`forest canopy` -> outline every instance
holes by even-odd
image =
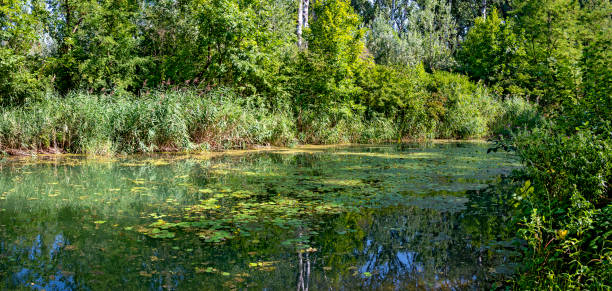
[[[475,82],[486,84],[502,97],[520,96],[549,108],[577,102],[591,87],[591,81],[583,81],[596,64],[589,63],[589,54],[609,58],[610,26],[610,2],[601,0],[489,1],[406,0],[379,1],[307,0],[294,1],[192,0],[3,0],[0,15],[1,93],[3,105],[23,104],[27,99],[41,99],[45,92],[56,91],[63,95],[71,91],[142,94],[143,90],[172,87],[216,88],[222,86],[236,87],[241,94],[257,94],[272,99],[303,96],[299,102],[315,102],[319,99],[340,98],[360,103],[370,80],[375,78],[377,67],[414,68],[423,67],[426,72],[447,71],[465,73]],[[300,77],[297,85],[293,77],[304,73],[309,75],[308,85]],[[598,82],[609,80],[597,73]],[[604,71],[609,70],[605,64],[599,64]]]

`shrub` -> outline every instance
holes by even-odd
[[[605,133],[597,135],[587,128],[582,128],[569,135],[564,135],[564,129],[549,123],[542,127],[534,129],[531,133],[524,131],[516,136],[515,141],[519,154],[525,166],[524,175],[531,179],[516,193],[521,201],[522,215],[517,216],[521,219],[519,234],[529,246],[524,253],[529,259],[516,282],[521,289],[572,289],[605,290],[611,288],[610,281],[612,273],[612,241],[610,228],[612,224],[610,192],[609,184],[612,179],[612,146],[609,127]]]
[[[514,97],[504,100],[501,104],[501,108],[500,113],[497,118],[493,119],[490,125],[491,133],[494,135],[504,138],[510,137],[513,133],[517,133],[526,130],[532,129],[542,125],[544,121],[543,116],[539,113],[537,108],[534,104],[519,97]]]
[[[501,108],[500,102],[482,86],[470,82],[468,78],[461,75],[444,72],[435,72],[432,76],[429,86],[432,96],[429,102],[431,104],[442,104],[435,106],[430,106],[432,120],[436,120],[439,124],[437,136],[443,138],[478,138],[487,136],[489,133],[489,126],[499,113]],[[442,108],[442,110],[436,110],[436,108]]]

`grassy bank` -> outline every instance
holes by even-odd
[[[0,114],[0,150],[10,154],[39,151],[96,154],[104,154],[186,150],[196,151],[247,148],[258,145],[290,146],[303,143],[320,144],[343,143],[372,143],[392,141],[402,138],[480,138],[509,129],[516,120],[513,116],[519,111],[529,115],[530,104],[517,100],[487,103],[487,113],[476,109],[467,103],[445,108],[445,119],[415,112],[397,117],[374,114],[370,115],[356,110],[332,111],[294,109],[289,105],[270,108],[261,98],[241,96],[226,88],[205,93],[194,91],[158,91],[141,97],[114,95],[93,95],[82,93],[72,93],[66,97],[48,96],[41,101],[34,102],[18,107],[3,108]]]

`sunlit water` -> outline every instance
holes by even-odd
[[[425,289],[486,289],[512,270],[514,255],[506,228],[508,207],[502,188],[491,187],[518,165],[509,154],[487,153],[488,143],[440,143],[431,145],[316,147],[211,156],[156,156],[104,159],[73,157],[8,160],[0,161],[0,289],[69,290],[324,290],[382,289],[387,290]]]

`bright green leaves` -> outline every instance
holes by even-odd
[[[536,100],[548,110],[555,108],[564,103],[572,103],[572,98],[577,95],[577,86],[580,81],[580,73],[577,64],[581,54],[581,46],[578,33],[580,25],[578,21],[580,16],[579,2],[570,0],[522,0],[513,2],[512,20],[515,24],[514,29],[524,40],[525,59],[527,63],[525,69],[519,70],[518,76],[524,76],[528,77],[520,85],[529,90],[530,100]]]
[[[355,14],[349,2],[344,0],[315,1],[314,10],[317,16],[306,31],[306,37],[308,44],[308,49],[302,53],[296,68],[297,72],[294,82],[299,105],[306,107],[311,105],[318,106],[328,106],[332,108],[334,102],[346,102],[360,91],[354,84],[356,76],[364,67],[364,62],[360,57],[364,51],[363,35],[366,31],[359,27],[360,21],[359,16]]]
[[[355,14],[349,2],[342,0],[315,1],[316,19],[312,22],[310,30],[307,31],[308,47],[313,53],[317,54],[326,55],[333,62],[337,62],[336,65],[345,66],[349,66],[357,61],[364,49],[363,38],[365,31],[359,27],[360,21],[359,16]]]
[[[22,104],[25,100],[35,100],[40,98],[47,81],[39,75],[39,64],[43,54],[44,43],[39,39],[39,35],[43,34],[42,28],[46,12],[44,8],[44,1],[38,0],[29,1],[21,0],[3,0],[0,4],[0,105]]]
[[[116,91],[122,91],[134,86],[138,83],[136,71],[146,63],[147,59],[136,54],[140,39],[136,33],[137,26],[133,19],[137,16],[138,5],[133,1],[115,1],[111,0],[99,1],[70,1],[56,0],[49,3],[52,13],[52,20],[47,25],[59,47],[50,60],[49,71],[57,76],[54,84],[61,93],[66,93],[71,90],[82,89],[105,93]]]
[[[517,91],[520,84],[519,73],[525,69],[525,59],[526,55],[523,40],[520,36],[515,34],[511,23],[503,21],[498,15],[497,11],[493,10],[486,18],[477,18],[474,27],[471,28],[462,44],[461,49],[457,54],[460,69],[476,80],[483,80],[489,84],[493,84],[500,87],[506,93],[521,94]]]

